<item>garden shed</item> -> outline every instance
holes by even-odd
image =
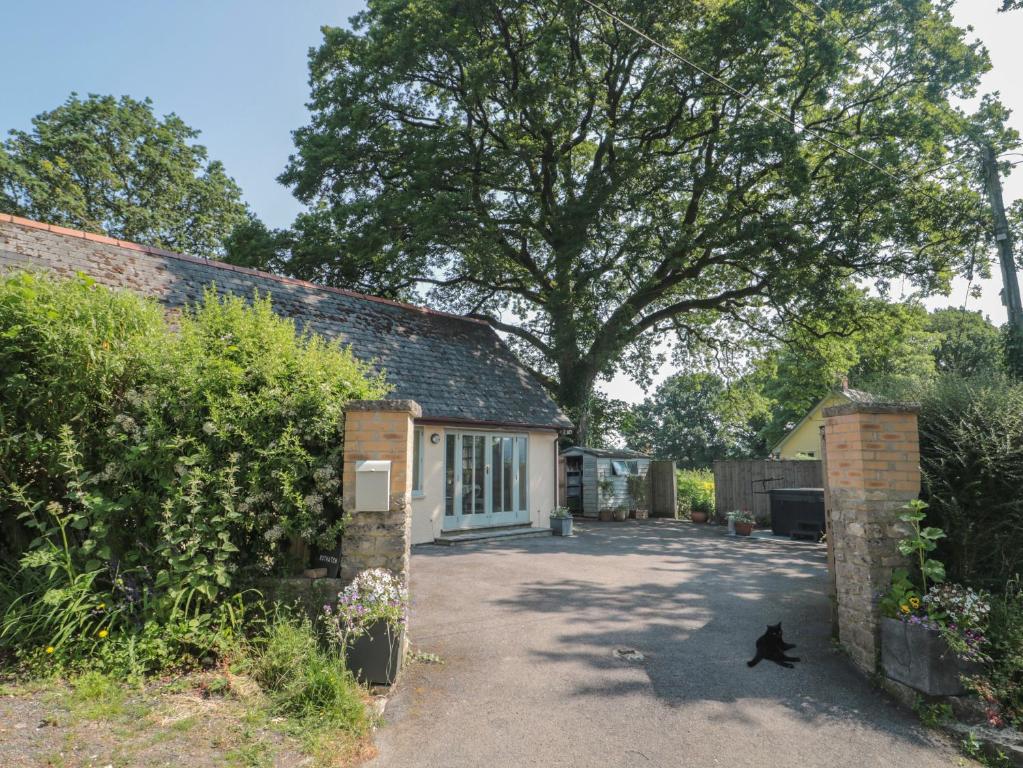
[[[597,517],[601,508],[629,507],[633,504],[627,485],[629,475],[647,476],[652,459],[644,454],[627,449],[603,449],[574,446],[561,451],[565,484],[565,503],[573,513],[587,517]],[[602,500],[600,492],[601,480],[610,480],[611,492]]]

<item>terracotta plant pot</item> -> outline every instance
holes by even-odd
[[[635,519],[640,520],[644,520],[649,518],[649,511],[646,509],[636,509],[633,515]]]
[[[742,522],[734,522],[735,533],[740,536],[750,536],[754,528],[754,523]]]
[[[599,520],[602,522],[608,522],[612,520],[612,510],[608,509],[600,509],[599,512]]]
[[[613,510],[613,519],[618,522],[623,522],[627,520],[629,516],[628,510],[624,509],[619,509]]]
[[[708,513],[701,511],[692,511],[691,514],[691,521],[694,523],[706,523],[708,519]]]

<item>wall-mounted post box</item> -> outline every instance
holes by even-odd
[[[390,502],[390,478],[391,462],[387,460],[365,460],[356,462],[355,471],[355,511],[388,511]]]

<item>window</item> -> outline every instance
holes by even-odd
[[[503,521],[514,522],[521,519],[529,510],[528,440],[525,436],[486,433],[449,431],[446,436],[444,477],[445,481],[445,517],[464,522],[471,519],[479,524],[498,524]]]
[[[630,475],[628,467],[625,461],[618,460],[614,460],[611,462],[612,474],[618,476],[625,476]]]
[[[424,427],[417,427],[414,429],[413,442],[413,464],[412,491],[414,495],[423,495],[422,477],[423,471],[423,459]]]
[[[631,460],[626,463],[628,468],[629,474],[634,475],[640,475],[639,462],[635,460]]]

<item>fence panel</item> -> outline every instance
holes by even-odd
[[[677,509],[676,481],[675,466],[674,461],[651,461],[648,473],[650,480],[650,516],[655,517],[675,518]]]
[[[774,488],[823,488],[823,475],[821,462],[817,460],[776,460],[758,459],[754,460],[724,460],[714,462],[715,494],[715,505],[719,515],[734,510],[750,510],[758,518],[769,517],[770,505],[768,491]]]

